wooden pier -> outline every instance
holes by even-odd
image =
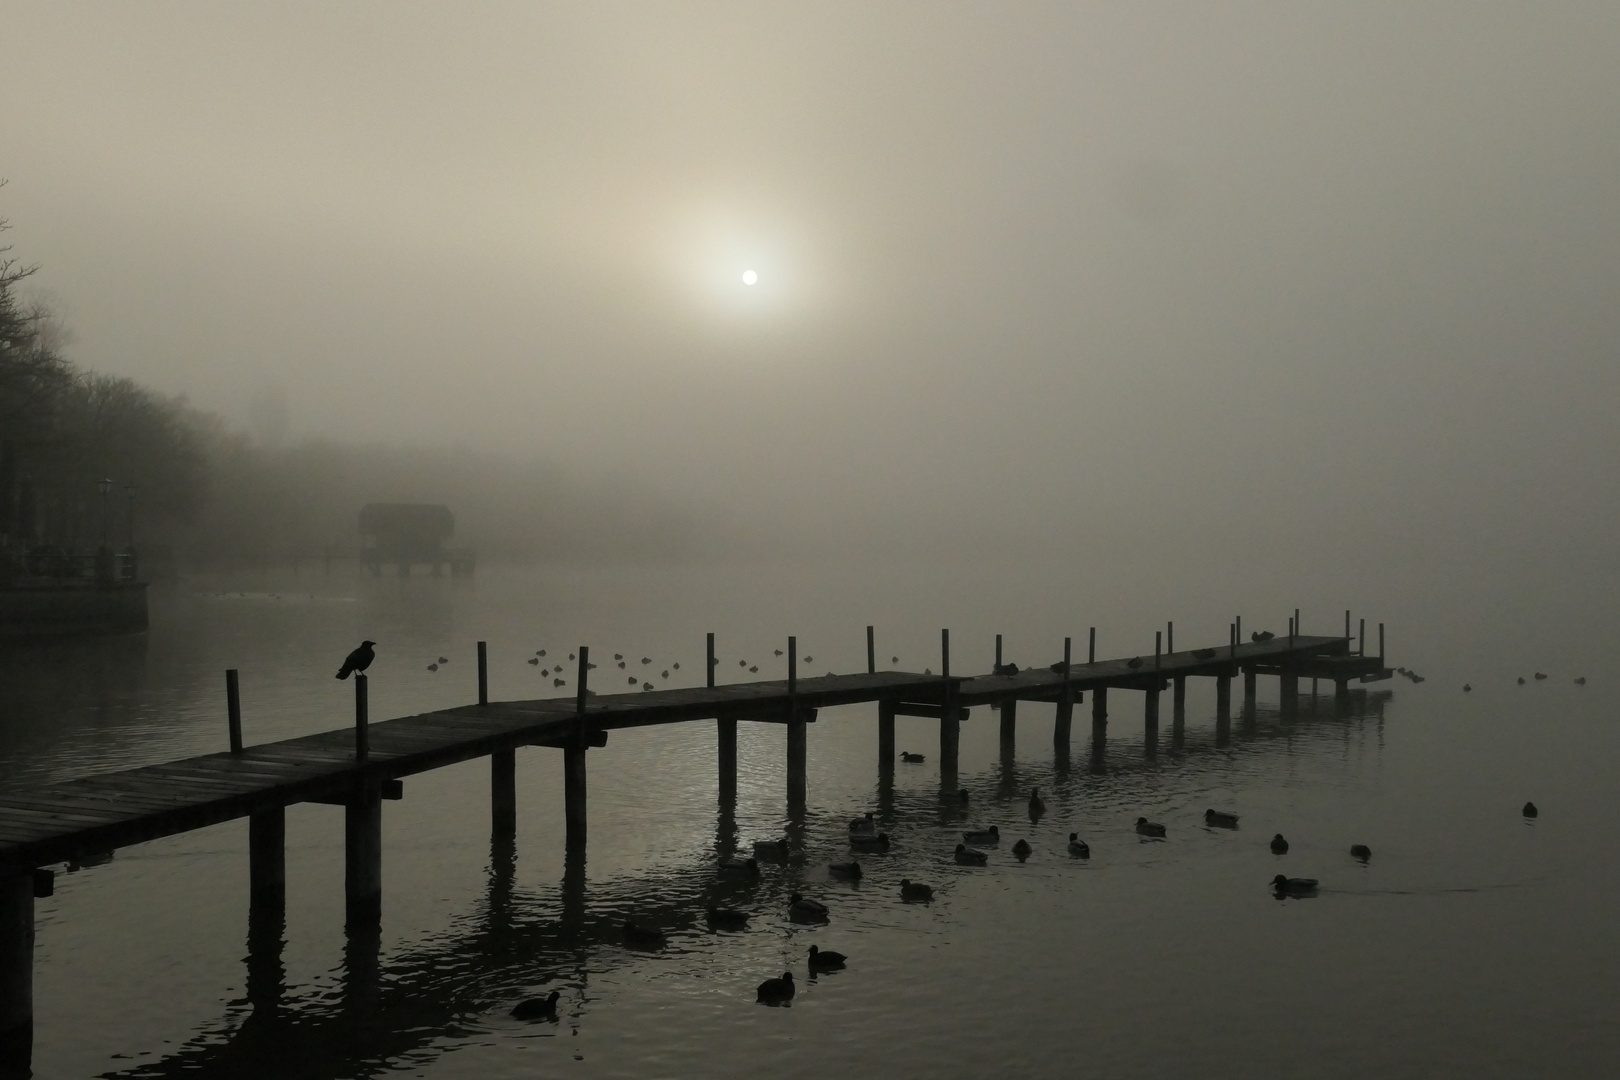
[[[879,775],[893,775],[897,715],[938,719],[940,784],[947,792],[957,787],[959,725],[976,705],[999,707],[1003,753],[1014,746],[1019,701],[1055,704],[1054,749],[1067,754],[1073,708],[1091,694],[1093,741],[1106,740],[1111,690],[1142,693],[1144,730],[1156,740],[1161,692],[1172,689],[1175,733],[1184,726],[1186,678],[1215,678],[1217,738],[1230,727],[1232,678],[1244,675],[1243,714],[1253,716],[1257,675],[1276,675],[1285,716],[1297,706],[1299,678],[1331,680],[1342,698],[1352,682],[1388,678],[1380,636],[1378,656],[1355,654],[1348,634],[1338,637],[1282,636],[1239,644],[1236,622],[1222,646],[1097,661],[1092,646],[1085,663],[1060,660],[1049,667],[1015,671],[998,660],[993,674],[965,677],[950,674],[949,634],[942,631],[940,675],[877,670],[869,627],[867,673],[797,678],[796,643],[790,638],[788,679],[714,686],[713,635],[709,635],[709,686],[598,695],[588,692],[589,651],[580,648],[574,697],[489,703],[483,645],[479,647],[479,703],[370,724],[366,711],[366,682],[357,675],[355,727],[257,746],[243,746],[234,672],[227,678],[230,751],[0,794],[0,1075],[26,1075],[31,1054],[34,899],[51,893],[53,864],[92,860],[118,848],[239,818],[249,817],[250,902],[257,911],[280,911],[285,899],[284,808],[305,801],[345,806],[346,910],[351,927],[377,923],[381,913],[382,803],[403,796],[403,778],[483,756],[491,760],[491,831],[496,839],[512,837],[517,822],[515,750],[528,745],[562,750],[567,846],[583,852],[587,829],[587,753],[616,729],[717,720],[718,793],[724,805],[735,801],[737,721],[787,724],[785,797],[790,811],[803,811],[807,794],[808,728],[821,708],[875,702],[878,706]]]

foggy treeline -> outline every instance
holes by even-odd
[[[540,463],[457,448],[348,443],[327,438],[286,444],[233,431],[217,416],[123,378],[83,370],[64,355],[62,324],[45,305],[25,301],[18,287],[35,271],[0,247],[0,532],[11,546],[89,551],[104,543],[186,563],[270,563],[357,546],[357,510],[368,502],[443,502],[458,516],[455,543],[496,558],[641,558],[679,554],[687,544],[685,520],[670,507],[638,491],[578,481]]]

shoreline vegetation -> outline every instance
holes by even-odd
[[[679,558],[696,547],[691,516],[667,500],[628,484],[586,480],[554,464],[456,447],[389,445],[316,438],[275,446],[230,429],[221,417],[125,378],[84,370],[64,355],[62,326],[45,305],[25,301],[17,288],[38,269],[13,258],[10,245],[0,245],[0,545],[15,553],[45,547],[66,552],[137,546],[151,564],[215,567],[271,564],[358,544],[358,510],[369,502],[444,503],[456,515],[455,545],[475,548],[484,558],[594,560]]]

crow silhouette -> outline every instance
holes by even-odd
[[[340,680],[346,680],[352,672],[364,672],[376,658],[372,647],[377,642],[365,640],[347,656],[341,668],[336,674],[336,678]]]

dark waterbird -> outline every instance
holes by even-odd
[[[432,672],[436,672],[439,668],[439,665],[436,663],[429,663],[426,667],[426,669]]]
[[[1539,682],[1548,678],[1547,674],[1539,671],[1533,673],[1533,678]]]
[[[1363,862],[1369,861],[1372,853],[1369,846],[1362,844],[1355,844],[1350,849],[1351,856]]]
[[[626,943],[632,947],[653,949],[663,947],[666,942],[666,935],[661,931],[654,928],[638,925],[632,920],[627,919],[623,925],[623,932]]]
[[[1000,676],[1014,676],[1018,674],[1020,669],[1015,663],[993,664],[993,674]]]
[[[1133,658],[1127,662],[1127,667],[1134,670],[1140,668],[1143,664],[1142,658],[1138,656]]]
[[[710,927],[717,930],[732,931],[738,931],[745,930],[750,917],[748,913],[734,909],[711,907],[707,909],[706,918]]]
[[[740,859],[734,858],[727,858],[720,861],[718,868],[721,873],[738,875],[755,876],[759,874],[757,858]]]
[[[1465,683],[1462,688],[1463,692],[1471,692],[1472,688],[1470,684]]]
[[[1196,658],[1203,660],[1212,659],[1216,654],[1217,650],[1213,648],[1200,648],[1192,651],[1192,655]]]
[[[790,844],[786,838],[769,840],[757,840],[753,842],[752,847],[756,858],[778,861],[786,861],[790,853]]]
[[[1146,837],[1163,838],[1167,835],[1166,827],[1162,824],[1150,821],[1144,817],[1139,817],[1135,825],[1135,831],[1139,834]]]
[[[955,862],[961,865],[976,866],[983,866],[987,864],[987,856],[984,852],[969,848],[964,844],[958,844],[955,849],[954,856]]]
[[[375,658],[373,647],[377,642],[365,640],[361,645],[349,653],[335,677],[340,680],[346,680],[352,672],[363,672],[371,665]]]
[[[861,834],[868,835],[875,835],[876,831],[875,816],[874,812],[866,812],[861,818],[853,819],[849,822],[848,829],[852,836]]]
[[[1273,854],[1286,854],[1289,850],[1289,842],[1279,833],[1274,835],[1270,843],[1270,849]]]
[[[538,666],[540,662],[538,657],[532,657],[528,659],[527,663],[533,666]]]
[[[779,978],[767,979],[758,986],[756,1002],[770,1005],[781,1005],[791,1001],[795,994],[795,988],[792,972],[786,972]]]
[[[847,962],[847,958],[844,954],[833,951],[822,950],[817,946],[812,944],[808,950],[809,966],[812,971],[828,971],[843,968]]]
[[[1523,816],[1527,818],[1537,818],[1539,813],[1537,806],[1532,802],[1526,802],[1522,809]]]
[[[557,1015],[557,1005],[560,995],[560,991],[554,990],[545,997],[536,997],[527,999],[521,1002],[509,1012],[512,1017],[519,1020],[555,1019]]]
[[[1587,681],[1585,677],[1578,677],[1574,679],[1575,685],[1584,686]]]
[[[930,902],[933,898],[933,888],[925,884],[912,882],[908,879],[901,879],[900,886],[902,900],[908,902]]]
[[[1252,633],[1251,638],[1253,642],[1261,643],[1272,640],[1275,636],[1274,632],[1266,631],[1259,631]]]
[[[1206,809],[1205,818],[1206,824],[1210,826],[1231,829],[1238,828],[1238,815],[1232,813],[1217,811],[1213,809]]]
[[[1518,677],[1516,681],[1518,685],[1525,685],[1526,681],[1523,677]]]
[[[887,833],[880,833],[876,835],[852,834],[849,839],[850,848],[860,852],[886,852],[890,850],[891,840]]]
[[[902,751],[900,756],[902,762],[909,763],[923,763],[925,760],[925,755],[918,753],[912,753],[908,751]]]
[[[1011,852],[1017,857],[1020,862],[1026,861],[1032,852],[1031,846],[1026,839],[1020,838],[1014,845]]]
[[[1069,835],[1068,850],[1071,855],[1082,858],[1089,858],[1089,846],[1083,841],[1079,839],[1077,833],[1071,832]]]
[[[1037,789],[1032,788],[1028,804],[1029,813],[1032,819],[1038,817],[1046,811],[1046,804],[1040,797]]]
[[[791,921],[806,923],[823,923],[828,921],[830,911],[826,905],[818,901],[807,899],[795,892],[790,897],[789,913]]]
[[[440,656],[437,661],[440,664],[444,664],[450,662],[448,657]]]
[[[1302,878],[1292,878],[1279,874],[1272,879],[1272,886],[1279,895],[1296,896],[1306,896],[1315,894],[1318,890],[1318,879]]]
[[[987,829],[969,830],[961,833],[965,842],[978,844],[999,844],[999,826],[991,825]]]
[[[828,870],[831,877],[853,880],[859,880],[863,875],[862,869],[856,860],[829,863]]]

